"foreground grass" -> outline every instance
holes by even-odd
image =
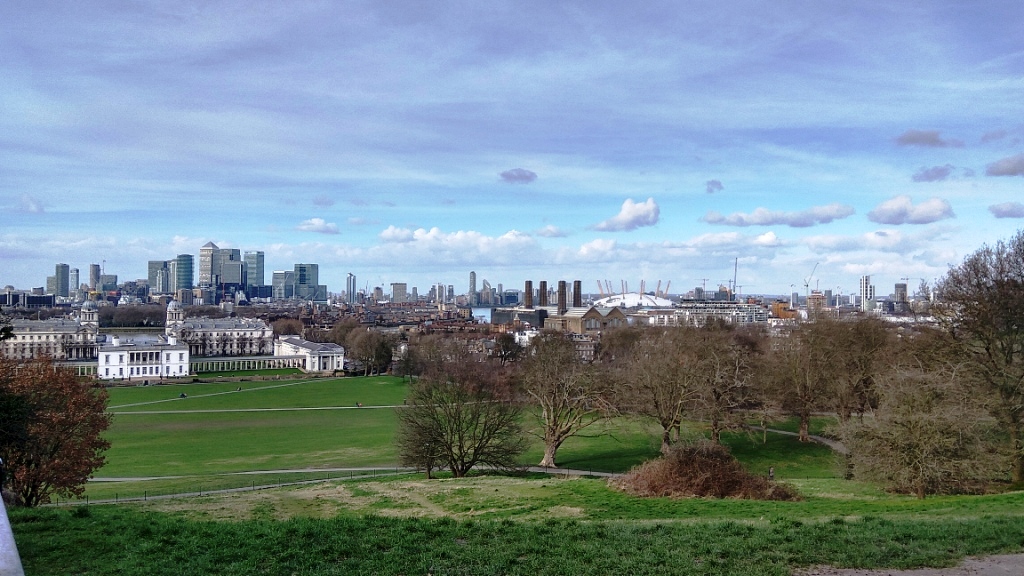
[[[612,521],[599,522],[549,518],[543,521],[418,519],[371,516],[318,519],[211,521],[189,519],[177,514],[145,512],[129,507],[95,506],[90,508],[15,510],[10,513],[26,573],[43,575],[77,573],[126,574],[300,574],[656,574],[785,575],[792,567],[820,564],[855,567],[901,567],[950,565],[966,555],[1020,551],[1024,535],[1024,518],[1007,515],[960,519],[906,520],[870,516],[853,520],[836,517],[824,522],[806,522],[779,514],[757,522],[722,520],[679,522]]]

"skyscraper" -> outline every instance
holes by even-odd
[[[265,282],[265,266],[264,268],[265,255],[263,251],[246,251],[244,255],[244,260],[246,265],[247,287],[258,286],[263,286]]]
[[[274,271],[272,274],[272,298],[275,300],[291,299],[294,295],[294,272],[290,271]]]
[[[469,278],[469,290],[468,295],[469,305],[472,306],[476,305],[477,301],[476,275],[475,271],[471,271]]]
[[[150,260],[148,263],[148,273],[147,277],[149,285],[150,294],[158,294],[170,292],[170,288],[167,281],[168,267],[169,262],[161,260],[156,261]]]
[[[391,283],[392,295],[392,303],[403,303],[408,300],[407,291],[407,283]]]
[[[69,294],[73,293],[77,294],[80,289],[80,277],[78,268],[71,268],[69,278]]]
[[[348,273],[346,280],[346,294],[347,302],[352,303],[356,303],[356,295],[357,291],[356,286],[356,276],[352,273]]]
[[[174,287],[175,293],[179,290],[191,290],[194,286],[194,257],[190,254],[179,254],[175,260]]]
[[[54,276],[55,282],[55,286],[54,295],[60,297],[67,297],[69,292],[69,279],[70,269],[69,265],[62,263],[58,263],[55,267],[55,272]]]
[[[295,264],[294,269],[295,297],[305,300],[318,300],[318,264]]]
[[[101,271],[100,265],[96,264],[90,264],[89,271],[89,289],[92,291],[96,291],[98,286],[100,277]]]
[[[215,284],[215,275],[219,274],[220,260],[220,250],[217,245],[212,242],[209,242],[200,248],[198,282],[199,286],[209,286]]]
[[[875,287],[871,283],[871,279],[870,275],[865,275],[860,278],[859,289],[860,287],[860,309],[864,311],[872,310],[874,308],[875,292]]]

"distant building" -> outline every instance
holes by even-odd
[[[274,271],[272,275],[272,298],[275,300],[282,300],[289,299],[294,297],[294,272],[290,271]]]
[[[296,336],[284,336],[274,342],[274,356],[300,356],[305,359],[303,370],[307,372],[316,372],[339,371],[344,369],[344,360],[345,352],[344,348],[334,343],[319,343],[307,341]]]
[[[190,254],[179,254],[175,259],[175,269],[172,275],[174,279],[174,283],[172,287],[172,291],[187,290],[191,290],[194,286],[194,272],[193,268],[194,262],[194,257]]]
[[[357,302],[357,295],[356,276],[352,273],[348,273],[346,280],[346,300],[348,303],[353,304]]]
[[[703,326],[713,319],[717,319],[733,324],[767,323],[769,314],[768,309],[758,304],[712,300],[686,301],[680,303],[677,308],[659,309],[652,309],[641,315],[648,317],[648,323],[655,326],[676,326],[680,325]]]
[[[875,288],[871,283],[871,275],[865,275],[860,278],[859,289],[860,287],[860,309],[864,311],[874,310],[875,301]]]
[[[392,303],[404,303],[408,301],[407,287],[407,283],[391,283],[392,295]]]
[[[101,269],[100,265],[96,264],[90,264],[89,269],[89,287],[90,291],[97,291],[99,284],[99,278],[101,273]]]
[[[70,273],[70,269],[69,264],[59,263],[55,265],[55,272],[54,276],[55,280],[55,286],[54,295],[60,297],[69,297]]]
[[[244,253],[244,260],[246,267],[247,288],[251,288],[257,286],[263,286],[265,283],[265,255],[263,251],[248,251]]]
[[[78,318],[59,318],[43,320],[13,319],[11,323],[13,337],[0,342],[0,355],[17,360],[26,360],[46,355],[58,360],[76,361],[96,358],[98,335],[98,314],[96,302],[85,301]]]
[[[97,377],[106,380],[120,379],[133,380],[176,378],[188,376],[190,357],[188,345],[178,343],[174,336],[152,340],[122,340],[117,337],[112,338],[111,342],[100,347],[98,357]]]
[[[165,325],[165,335],[188,345],[190,354],[194,356],[246,356],[265,355],[273,349],[273,330],[264,320],[244,318],[185,318],[182,306],[175,300],[168,304]]]

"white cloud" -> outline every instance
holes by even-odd
[[[989,206],[988,209],[996,218],[1024,218],[1024,204],[1017,202],[1007,202]]]
[[[557,238],[564,237],[568,236],[568,233],[561,229],[553,225],[548,225],[536,231],[536,235],[539,236],[549,238]]]
[[[851,206],[834,203],[829,205],[814,207],[800,212],[789,212],[775,211],[760,207],[756,209],[751,214],[735,213],[726,216],[714,211],[710,211],[700,219],[706,223],[741,227],[756,226],[786,225],[792,227],[800,228],[829,223],[835,220],[842,219],[851,215],[856,211]]]
[[[1024,176],[1024,154],[1018,154],[1016,155],[1001,159],[988,165],[986,169],[987,176]]]
[[[412,229],[398,228],[393,225],[391,225],[379,234],[379,238],[384,242],[389,243],[403,243],[411,241],[414,236]]]
[[[868,213],[868,218],[873,222],[890,225],[909,224],[927,224],[941,220],[956,217],[948,201],[938,198],[931,198],[914,206],[910,197],[906,195],[900,195],[883,202]]]
[[[651,197],[642,203],[637,203],[630,199],[625,200],[619,213],[613,217],[593,226],[593,230],[604,231],[631,231],[639,227],[650,226],[657,224],[660,216],[660,209],[656,202]]]
[[[300,223],[296,228],[297,230],[309,232],[313,232],[327,234],[338,234],[339,232],[338,226],[334,223],[327,223],[323,218],[311,218]]]

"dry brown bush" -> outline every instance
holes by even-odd
[[[731,455],[726,447],[708,442],[673,446],[664,457],[639,465],[623,476],[609,481],[612,485],[630,494],[645,497],[704,497],[773,500],[798,500],[799,496],[792,488],[750,473]]]

